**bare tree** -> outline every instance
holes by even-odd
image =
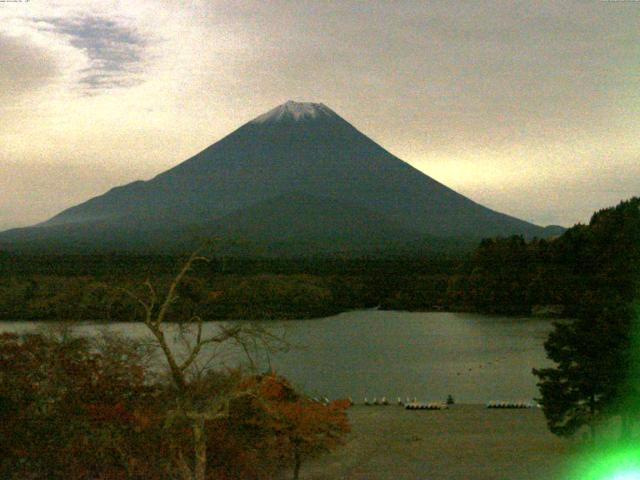
[[[191,255],[171,282],[165,295],[160,295],[150,280],[143,283],[146,291],[143,295],[127,290],[122,290],[142,308],[144,323],[153,336],[167,363],[171,379],[177,391],[177,410],[171,414],[179,415],[188,421],[193,431],[193,462],[186,461],[183,451],[178,452],[178,471],[183,480],[205,480],[207,461],[205,423],[209,421],[228,417],[230,402],[241,396],[253,395],[252,391],[232,389],[228,392],[211,392],[203,398],[198,398],[194,380],[214,364],[215,353],[206,354],[206,350],[216,346],[233,343],[245,352],[249,361],[253,364],[251,353],[259,345],[263,352],[285,347],[285,341],[253,323],[239,322],[232,324],[218,323],[216,332],[205,335],[203,318],[198,315],[190,315],[177,321],[182,348],[180,352],[177,345],[169,342],[167,336],[168,315],[172,307],[179,299],[178,289],[196,262],[205,262],[210,260],[196,251]]]

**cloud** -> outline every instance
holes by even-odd
[[[26,37],[13,37],[0,32],[0,90],[0,99],[3,103],[18,99],[31,92],[37,91],[52,81],[59,73],[59,68],[54,57],[45,49],[33,43]]]
[[[53,17],[34,19],[44,28],[61,35],[67,37],[70,45],[84,52],[88,56],[89,66],[81,70],[79,80],[80,84],[90,92],[94,91],[133,86],[143,82],[139,75],[142,71],[144,60],[143,55],[147,42],[136,29],[116,19],[92,16],[77,16],[69,18],[57,18]]]
[[[99,166],[120,172],[123,180],[148,177],[179,162],[217,140],[241,124],[291,98],[323,102],[396,155],[447,184],[491,206],[538,221],[570,223],[572,215],[604,206],[618,185],[621,198],[639,184],[611,178],[594,167],[605,158],[612,172],[627,172],[629,178],[637,178],[639,170],[629,170],[626,158],[640,158],[640,115],[638,58],[637,2],[515,2],[508,0],[465,2],[404,0],[393,2],[250,0],[183,2],[156,0],[125,2],[117,0],[57,0],[0,6],[0,110],[13,121],[0,123],[0,153],[20,163]],[[557,195],[539,194],[542,185],[559,189]],[[564,191],[567,177],[575,181],[571,191]],[[0,187],[0,204],[9,195]],[[584,190],[584,198],[570,192]]]

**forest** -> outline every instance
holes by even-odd
[[[295,258],[257,258],[215,257],[196,268],[185,281],[178,310],[195,311],[209,319],[287,319],[321,317],[352,309],[374,308],[422,311],[439,310],[518,315],[574,316],[588,296],[634,295],[629,286],[633,267],[638,261],[638,197],[596,212],[587,225],[577,224],[556,238],[526,240],[520,236],[485,239],[469,254],[428,256],[356,257],[335,256]],[[184,259],[176,256],[108,254],[84,255],[16,255],[0,252],[0,320],[136,320],[135,306],[122,292],[123,288],[134,289],[150,278],[166,284]]]

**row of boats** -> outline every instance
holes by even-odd
[[[412,400],[408,396],[404,401],[398,396],[396,403],[398,406],[402,406],[411,410],[425,410],[423,409],[432,410],[440,410],[448,408],[448,402],[419,402],[415,396]],[[382,397],[379,401],[375,396],[371,402],[365,396],[363,404],[367,406],[375,406],[380,405],[384,406],[390,404],[386,397]],[[353,401],[351,401],[352,405]]]
[[[517,402],[491,401],[486,404],[486,408],[501,409],[528,409],[538,407],[538,405],[530,402],[521,401]]]
[[[404,404],[404,408],[408,410],[444,410],[449,408],[446,402],[431,402],[427,403],[415,402]]]
[[[403,401],[399,396],[395,403],[409,410],[445,410],[453,403],[453,399],[449,399],[445,402],[419,402],[415,396],[412,400],[408,397]],[[536,403],[525,401],[491,401],[486,404],[486,408],[493,409],[529,409],[539,407]],[[362,405],[369,406],[387,406],[392,403],[384,396],[379,399],[375,397],[371,400],[365,397]],[[326,396],[319,398],[314,398],[315,401],[329,405],[329,400]],[[348,398],[350,405],[356,404],[351,397]]]
[[[386,405],[390,405],[390,403],[384,395],[379,401],[375,396],[371,401],[365,396],[363,404],[367,406]],[[403,400],[399,397],[397,399],[397,405],[403,406],[410,403],[418,403],[416,396],[412,401],[407,396],[406,401],[401,401]],[[353,400],[352,403],[353,405]]]

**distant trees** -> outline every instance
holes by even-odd
[[[305,274],[258,274],[254,275],[220,274],[211,274],[202,269],[193,272],[180,284],[179,299],[172,306],[172,316],[193,314],[204,315],[211,319],[250,319],[255,320],[305,318],[327,316],[352,308],[367,308],[380,303],[379,293],[368,277],[332,275],[324,276]],[[0,271],[0,319],[16,320],[103,320],[132,321],[135,317],[135,310],[141,307],[135,299],[114,294],[108,285],[119,285],[128,290],[135,290],[145,279],[139,275],[108,277],[66,277],[35,275],[3,277]],[[172,276],[164,274],[153,278],[156,289],[166,289],[173,280]]]
[[[455,271],[460,259],[416,256],[344,258],[226,258],[224,269],[219,261],[196,264],[181,287],[180,298],[171,308],[174,315],[191,312],[217,319],[281,319],[321,317],[347,310],[379,306],[392,309],[418,309],[445,308],[448,304],[447,296],[448,278]],[[118,285],[133,291],[147,278],[153,278],[157,289],[166,289],[171,282],[178,257],[134,255],[16,255],[0,258],[0,318],[11,320],[60,320],[77,319],[131,321],[137,304],[132,298],[109,295],[107,285]]]
[[[563,316],[576,317],[585,302],[592,302],[595,295],[607,298],[618,295],[628,302],[633,297],[634,279],[637,266],[640,262],[640,225],[639,214],[640,198],[633,198],[614,207],[596,212],[588,225],[576,225],[554,240],[535,239],[527,242],[520,236],[484,240],[456,274],[449,278],[447,301],[449,308],[483,312],[528,315],[538,306],[558,306],[564,309]]]
[[[329,315],[340,310],[328,279],[316,276],[299,274],[286,275],[261,274],[249,277],[232,275],[216,279],[215,284],[211,287],[221,294],[214,297],[209,297],[205,302],[204,309],[219,318],[271,319],[284,318],[305,318],[316,315]]]
[[[323,317],[346,310],[379,306],[384,309],[469,311],[514,315],[527,315],[537,312],[574,317],[587,297],[597,292],[606,296],[628,284],[629,268],[638,262],[633,218],[637,213],[638,199],[634,198],[614,208],[596,212],[588,225],[576,225],[557,238],[526,240],[519,236],[483,240],[475,250],[464,256],[446,257],[412,255],[387,257],[278,259],[272,258],[226,258],[224,268],[216,261],[196,265],[181,285],[180,298],[172,307],[173,315],[197,314],[212,319],[270,319]],[[118,284],[132,291],[147,277],[153,278],[157,289],[166,289],[172,280],[176,257],[109,255],[87,256],[0,256],[0,318],[12,320],[92,319],[131,320],[137,303],[130,298],[108,296],[104,285]]]

